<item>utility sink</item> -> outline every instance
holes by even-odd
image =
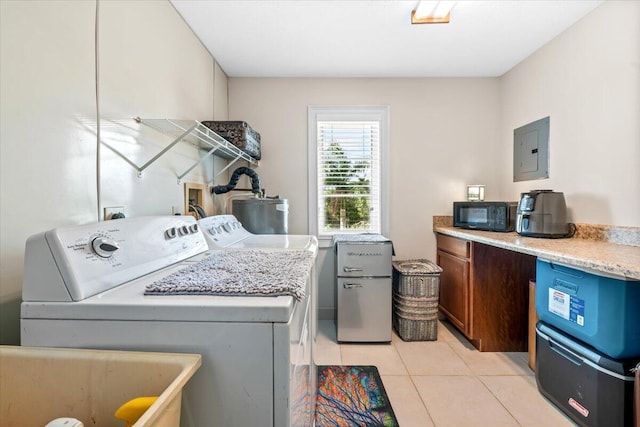
[[[196,354],[184,354],[30,347],[0,346],[0,422],[5,427],[43,426],[55,419],[67,417],[79,420],[87,427],[125,427],[125,423],[115,418],[114,413],[124,403],[134,398],[146,396],[159,396],[156,400],[132,426],[179,427],[182,389],[201,365],[201,356]]]

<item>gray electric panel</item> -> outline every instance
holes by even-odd
[[[513,170],[514,182],[538,179],[549,178],[549,163],[548,148],[550,117],[546,117],[514,130],[513,161]]]

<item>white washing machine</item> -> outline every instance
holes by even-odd
[[[226,214],[206,217],[198,220],[199,226],[204,235],[210,250],[231,249],[260,249],[281,250],[304,250],[312,252],[316,257],[318,250],[318,241],[316,236],[310,235],[278,234],[254,234],[245,229],[239,220],[233,214]],[[312,405],[315,409],[315,397],[317,381],[317,368],[313,360],[313,351],[317,337],[318,315],[317,305],[318,301],[318,284],[317,271],[314,264],[311,274],[310,299],[310,308],[306,322],[311,333],[311,340],[308,349],[311,353],[312,362],[309,366],[310,386],[312,393]]]
[[[312,426],[315,398],[315,370],[312,362],[310,329],[313,269],[305,277],[305,297],[299,301],[292,296],[262,296],[144,295],[147,285],[184,268],[212,254],[198,225],[192,217],[171,217],[130,218],[53,230],[33,236],[27,240],[21,318],[22,345],[199,353],[204,357],[202,366],[184,389],[181,425],[189,427],[227,426]],[[315,258],[317,245],[308,247]]]
[[[222,249],[251,249],[294,250],[302,250],[311,251],[316,257],[318,250],[318,241],[316,236],[310,235],[278,234],[254,234],[245,229],[239,220],[233,214],[226,214],[206,217],[197,221],[211,250]],[[310,325],[312,333],[313,345],[317,336],[318,315],[317,304],[318,300],[317,271],[314,266],[311,276],[311,296]],[[316,385],[316,368],[312,365],[312,385]]]

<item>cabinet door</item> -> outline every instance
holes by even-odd
[[[450,254],[439,249],[437,252],[437,263],[443,270],[440,277],[440,284],[439,309],[446,315],[448,319],[466,335],[471,338],[471,331],[469,325],[469,261]]]
[[[392,247],[391,243],[351,243],[339,242],[337,245],[337,253],[336,264],[338,277],[388,277],[392,276]]]
[[[391,278],[337,278],[337,341],[370,342],[386,342],[391,341],[392,319],[392,285]]]

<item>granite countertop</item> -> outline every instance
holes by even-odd
[[[546,239],[526,237],[521,236],[514,232],[506,233],[470,230],[439,224],[434,221],[434,232],[523,253],[579,268],[612,275],[624,277],[630,279],[640,280],[640,247],[613,243],[576,237],[563,239]]]

